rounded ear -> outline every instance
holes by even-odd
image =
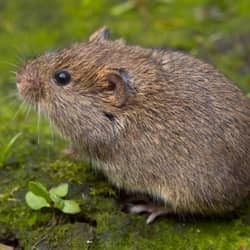
[[[117,107],[121,107],[125,105],[129,96],[129,92],[131,87],[130,84],[130,79],[128,73],[123,69],[114,69],[114,70],[108,73],[107,76],[107,80],[109,85],[109,89],[114,91],[114,96],[113,105]]]
[[[108,28],[104,26],[104,27],[101,28],[94,32],[89,38],[89,42],[98,42],[106,40],[109,40],[110,36],[110,33]]]

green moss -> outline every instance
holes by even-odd
[[[145,225],[145,218],[141,216],[137,216],[125,215],[118,212],[111,214],[107,212],[98,216],[97,236],[96,249],[117,249],[121,250],[134,249],[164,249],[171,249],[175,250],[188,249],[240,249],[240,247],[250,247],[250,243],[248,235],[248,229],[245,228],[240,220],[218,220],[214,219],[210,220],[198,220],[184,221],[173,218],[165,218],[158,222],[148,226]]]
[[[80,163],[76,163],[72,161],[66,160],[56,160],[55,162],[49,163],[47,164],[49,165],[44,166],[43,171],[51,174],[49,175],[54,179],[64,180],[64,179],[70,182],[74,182],[78,184],[82,184],[83,180],[90,174],[88,166],[85,164]]]

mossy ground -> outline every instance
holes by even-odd
[[[43,119],[38,127],[37,116],[32,110],[26,117],[26,109],[16,97],[15,80],[11,72],[16,70],[15,65],[19,65],[25,58],[36,55],[44,51],[63,47],[73,42],[84,40],[94,30],[103,25],[109,26],[114,37],[123,37],[130,43],[153,47],[170,47],[187,51],[214,64],[217,68],[232,78],[246,93],[250,91],[250,27],[250,12],[248,0],[228,1],[202,0],[154,0],[135,0],[126,5],[121,5],[127,1],[109,0],[88,0],[56,1],[38,0],[34,1],[24,0],[0,1],[0,102],[1,106],[0,113],[0,145],[6,145],[15,134],[22,132],[22,136],[17,140],[5,165],[0,168],[0,243],[18,245],[26,249],[125,249],[170,249],[211,250],[215,249],[236,250],[250,249],[250,205],[247,201],[244,207],[237,211],[235,215],[223,218],[190,218],[185,220],[174,217],[163,218],[150,226],[145,226],[145,217],[125,214],[120,209],[119,195],[101,175],[93,171],[88,165],[65,156],[63,150],[66,144],[57,135],[53,135],[48,124]],[[50,187],[63,182],[70,183],[70,197],[81,203],[82,211],[79,216],[68,216],[49,209],[34,212],[25,205],[24,198],[29,180],[38,180]],[[86,199],[81,198],[81,192],[86,193]]]

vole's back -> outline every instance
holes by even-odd
[[[215,206],[215,211],[231,209],[236,206],[249,191],[250,185],[250,107],[249,102],[238,88],[220,73],[219,73],[211,66],[189,56],[176,52],[170,52],[163,55],[163,67],[167,75],[167,79],[175,85],[175,94],[178,100],[181,104],[180,112],[175,113],[173,120],[179,125],[175,127],[178,135],[183,138],[183,142],[178,142],[183,145],[178,147],[186,152],[186,161],[184,157],[180,172],[185,176],[185,173],[191,173],[185,177],[191,185],[187,187],[193,195],[198,193],[197,198],[203,202],[194,201],[200,206],[204,202],[209,207]],[[190,170],[186,172],[182,169],[185,165]]]

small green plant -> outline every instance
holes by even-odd
[[[23,133],[19,133],[17,134],[12,138],[11,139],[6,145],[1,147],[0,158],[0,167],[4,166],[5,165],[10,153],[10,149],[12,148],[14,144],[21,135]]]
[[[69,200],[63,199],[68,193],[68,184],[66,183],[60,184],[59,186],[51,188],[49,191],[42,183],[38,182],[31,181],[30,183],[29,181],[29,190],[26,194],[25,199],[27,204],[31,209],[38,210],[44,207],[49,207],[56,208],[67,214],[75,214],[80,212],[80,208],[78,203],[73,200]]]

